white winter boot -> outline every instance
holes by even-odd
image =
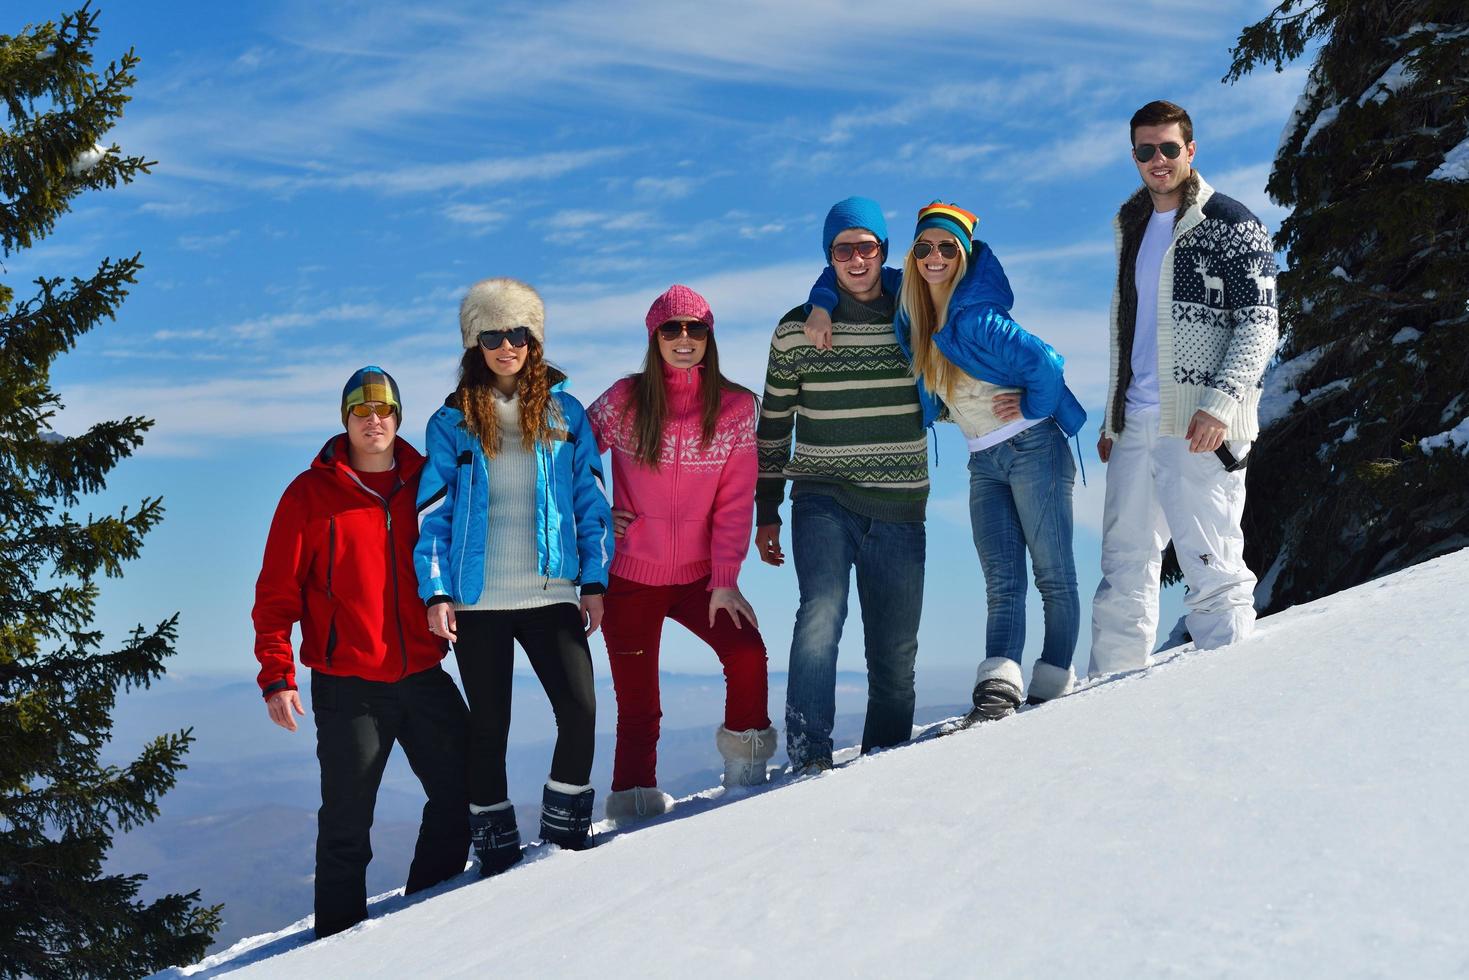
[[[1040,704],[1070,694],[1075,687],[1076,679],[1074,673],[1071,669],[1064,670],[1038,660],[1033,667],[1026,703],[1032,705]]]
[[[721,725],[716,731],[716,746],[725,763],[723,784],[726,788],[757,786],[766,783],[767,764],[776,750],[777,734],[773,727],[761,730],[753,729],[735,732]]]
[[[627,823],[659,816],[667,812],[673,803],[672,797],[656,787],[635,787],[625,790],[613,791],[607,796],[605,804],[605,818],[618,823]]]

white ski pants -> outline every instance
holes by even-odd
[[[1186,625],[1197,649],[1213,649],[1245,638],[1253,629],[1255,576],[1244,563],[1241,521],[1245,498],[1245,471],[1229,473],[1214,453],[1190,453],[1187,439],[1160,436],[1157,409],[1128,416],[1107,463],[1101,562],[1102,579],[1093,601],[1091,677],[1149,666],[1158,630],[1161,551],[1171,538],[1186,582]],[[1241,454],[1249,443],[1231,442],[1230,449]]]

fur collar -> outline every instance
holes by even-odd
[[[1132,228],[1144,222],[1154,209],[1151,197],[1145,186],[1140,188],[1124,202],[1118,212],[1117,219],[1124,229]],[[1183,193],[1180,205],[1175,216],[1175,223],[1196,204],[1201,188],[1201,178],[1197,170],[1192,170],[1183,187]]]

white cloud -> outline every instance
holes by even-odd
[[[504,223],[508,216],[504,210],[480,204],[457,203],[448,205],[441,209],[443,216],[452,222],[469,226],[478,233],[485,233]]]
[[[180,236],[177,241],[180,248],[189,251],[216,251],[238,238],[240,233],[238,229],[232,229],[226,232],[210,235],[190,235]]]
[[[633,182],[634,191],[643,197],[667,200],[676,200],[688,197],[702,182],[699,178],[679,176],[666,178],[640,177]]]
[[[340,189],[368,189],[391,193],[421,193],[473,188],[532,180],[547,180],[621,157],[626,151],[619,148],[605,147],[585,150],[550,153],[520,157],[486,158],[437,164],[412,164],[389,170],[363,171],[333,176],[303,177],[285,181],[284,186],[290,189],[312,186],[325,186]]]

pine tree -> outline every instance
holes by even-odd
[[[113,515],[73,517],[82,496],[102,490],[107,472],[139,446],[151,422],[135,417],[97,424],[81,435],[63,438],[50,427],[61,402],[50,386],[50,364],[104,318],[113,318],[141,266],[137,257],[103,261],[90,279],[39,278],[30,297],[17,302],[15,290],[0,281],[0,686],[0,977],[131,977],[201,957],[219,925],[219,909],[200,907],[198,892],[144,903],[136,898],[143,876],[102,873],[112,836],[155,818],[158,798],[172,786],[192,736],[186,731],[158,737],[124,768],[102,764],[99,753],[110,734],[110,715],[119,687],[147,686],[162,674],[176,637],[176,615],[148,630],[139,625],[116,650],[104,651],[102,634],[90,628],[101,574],[117,577],[163,514],[156,497]],[[127,103],[137,57],[130,51],[98,76],[91,67],[98,15],[87,6],[55,23],[25,27],[16,36],[0,35],[0,95],[8,117],[0,133],[0,260],[43,239],[82,191],[113,187],[149,170],[148,160],[97,145]]]
[[[1469,545],[1469,221],[1469,10],[1462,0],[1411,0],[1364,3],[1354,0],[1284,0],[1270,15],[1240,33],[1228,82],[1264,64],[1280,67],[1319,44],[1304,92],[1284,133],[1267,189],[1275,201],[1293,208],[1276,238],[1290,266],[1278,279],[1284,339],[1278,361],[1265,379],[1261,437],[1254,451],[1245,523],[1248,564],[1262,574],[1262,611],[1272,611],[1328,594]]]

